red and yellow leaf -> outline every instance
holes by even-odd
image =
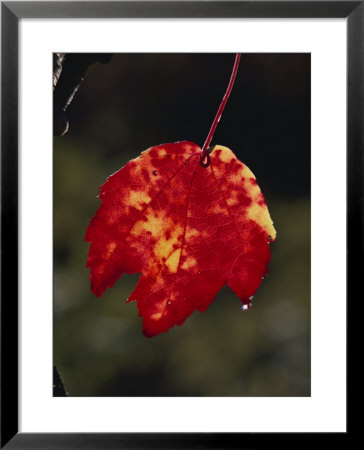
[[[125,273],[143,273],[128,301],[137,301],[139,313],[143,318],[143,330],[145,335],[154,336],[176,325],[181,325],[194,310],[204,311],[224,284],[228,285],[240,298],[244,305],[248,305],[268,270],[267,265],[270,259],[269,242],[274,240],[276,235],[264,198],[252,172],[226,147],[216,145],[210,156],[210,166],[204,167],[200,164],[201,150],[196,144],[186,141],[151,147],[110,177],[100,189],[101,205],[91,221],[84,238],[91,243],[87,263],[90,270],[91,289],[98,297]]]

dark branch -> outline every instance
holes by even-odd
[[[54,125],[53,136],[59,136],[63,135],[67,132],[69,124],[67,119],[66,110],[72,101],[84,78],[89,66],[97,62],[106,63],[111,60],[112,54],[104,53],[53,53],[53,108],[54,114],[53,121]]]
[[[63,382],[63,380],[58,370],[54,364],[53,369],[53,396],[56,397],[69,396],[68,392],[67,392]]]

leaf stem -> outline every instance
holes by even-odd
[[[241,54],[237,53],[235,57],[235,60],[230,79],[227,89],[219,107],[219,108],[212,124],[209,132],[204,144],[202,148],[201,161],[202,162],[206,160],[206,156],[209,154],[208,150],[212,139],[216,129],[217,125],[221,118],[224,109],[233,87],[237,72],[240,60]]]

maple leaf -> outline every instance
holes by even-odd
[[[150,148],[112,175],[100,189],[102,203],[90,223],[86,232],[85,240],[91,243],[87,263],[90,270],[91,291],[99,296],[125,273],[143,273],[137,285],[127,301],[136,301],[143,324],[143,331],[146,336],[154,336],[176,325],[181,325],[194,310],[205,311],[223,285],[227,284],[239,297],[246,309],[268,270],[267,265],[270,259],[269,243],[275,239],[276,233],[263,196],[252,172],[227,147],[214,146],[206,164],[201,163],[201,147],[191,142],[185,141],[160,145]]]

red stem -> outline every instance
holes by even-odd
[[[234,65],[228,86],[224,96],[218,110],[210,129],[209,133],[202,148],[201,162],[203,161],[208,153],[207,151],[209,147],[215,131],[218,123],[220,120],[224,109],[233,87],[237,72],[240,60],[241,54],[237,52],[235,59]]]

